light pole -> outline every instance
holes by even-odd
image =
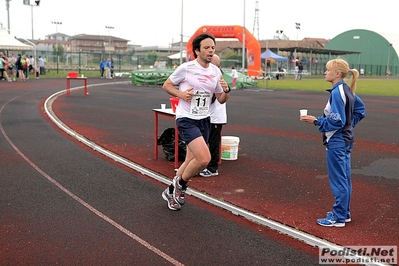
[[[8,33],[11,34],[10,29],[10,17],[9,10],[10,4],[8,3],[12,0],[6,0],[6,5],[8,20]]]
[[[245,13],[246,1],[244,0],[243,15],[243,30],[242,28],[243,32],[242,33],[243,36],[242,40],[243,38],[242,45],[243,43],[242,48],[242,72],[244,75],[245,71],[245,40],[246,42],[245,37],[246,37],[245,34]]]
[[[296,24],[297,34],[297,39],[296,46],[298,49],[298,33],[300,29],[301,24],[299,23],[294,23]]]
[[[81,51],[83,50],[79,49],[79,75],[81,72]]]
[[[105,26],[105,28],[109,29],[109,46],[108,44],[109,48],[109,57],[111,57],[111,30],[114,29],[114,26]]]
[[[279,52],[279,41],[281,38],[280,37],[283,32],[283,30],[278,30],[276,31],[278,40],[277,55]]]
[[[387,46],[388,44],[388,49],[387,64],[387,71],[386,69],[387,73],[389,70],[389,66],[390,52],[391,48],[393,44],[394,43],[388,43]]]
[[[277,56],[279,53],[279,42],[281,38],[280,37],[283,32],[283,30],[278,30],[276,31],[278,40],[277,47]],[[279,69],[278,60],[277,62],[277,70]]]
[[[183,0],[181,0],[181,31],[180,38],[181,36],[180,43],[180,65],[181,65],[183,61],[182,62],[183,48],[183,9],[184,11],[183,6]]]
[[[58,25],[61,25],[62,23],[63,22],[51,21],[53,22],[51,23],[56,25],[56,48],[55,52],[56,50],[57,62],[57,73],[58,75],[59,65],[59,56],[58,51],[59,53],[58,44]]]
[[[30,4],[30,0],[23,0],[23,4],[26,5],[30,5],[31,7],[31,19],[32,35],[32,40],[34,40],[33,27],[34,29],[33,24],[33,7],[35,6]],[[38,5],[39,7],[40,1],[40,0],[36,0],[34,1],[37,7]],[[11,0],[6,0],[9,1]]]

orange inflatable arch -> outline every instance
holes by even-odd
[[[190,39],[187,43],[186,49],[187,53],[187,61],[194,60],[194,54],[192,50],[192,42],[194,38],[203,33],[207,33],[212,35],[216,38],[237,38],[242,44],[243,40],[243,27],[236,25],[229,26],[203,26],[198,29]],[[247,62],[248,76],[258,76],[261,65],[261,49],[259,41],[245,28],[245,46],[247,53]]]

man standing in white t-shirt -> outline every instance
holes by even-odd
[[[210,107],[211,129],[208,144],[209,142],[209,148],[211,155],[211,159],[207,166],[204,170],[199,173],[200,176],[205,177],[217,176],[220,157],[220,153],[221,135],[223,125],[227,123],[226,103],[221,104],[214,96],[213,98]],[[215,54],[212,59],[212,64],[213,64],[220,68],[220,58]],[[222,74],[224,72],[220,69]]]
[[[44,60],[40,55],[38,60],[39,60],[40,75],[44,75],[45,73],[45,67]]]
[[[35,58],[31,55],[30,54],[29,63],[29,72],[33,72],[34,74],[35,70]]]
[[[163,191],[162,195],[163,199],[167,201],[169,209],[174,210],[180,210],[185,201],[185,193],[189,179],[196,175],[200,171],[206,167],[211,158],[210,152],[207,144],[210,132],[210,105],[213,94],[215,94],[217,99],[221,104],[227,102],[229,89],[227,83],[224,81],[219,68],[212,64],[210,64],[215,51],[215,38],[211,35],[205,33],[197,36],[194,40],[192,44],[195,60],[187,62],[178,66],[163,85],[164,90],[171,95],[179,98],[179,103],[176,110],[176,123],[178,128],[179,134],[185,142],[187,146],[185,160],[178,170],[171,185]],[[179,89],[176,89],[175,85],[179,85]]]

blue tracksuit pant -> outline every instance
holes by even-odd
[[[346,217],[350,216],[350,203],[352,191],[351,174],[351,151],[353,147],[353,144],[349,144],[351,145],[342,148],[328,149],[326,151],[326,155],[330,187],[334,196],[335,202],[333,206],[333,212],[337,218],[337,222],[344,222]]]

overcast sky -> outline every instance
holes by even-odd
[[[391,0],[378,2],[337,0],[331,1],[309,0],[294,0],[276,1],[258,0],[258,14],[259,28],[256,23],[256,0],[150,0],[141,1],[135,0],[41,0],[39,7],[23,5],[23,0],[10,0],[10,26],[12,35],[22,38],[31,39],[32,33],[31,12],[33,8],[33,35],[35,39],[44,39],[46,35],[57,32],[73,35],[84,33],[88,34],[111,35],[129,40],[131,44],[167,46],[172,42],[180,41],[182,20],[183,24],[183,41],[187,41],[198,28],[205,25],[215,26],[234,25],[244,26],[259,39],[271,39],[279,29],[291,40],[302,39],[306,37],[324,38],[330,39],[343,32],[354,29],[365,29],[375,31],[380,33],[399,34],[395,21],[398,14],[396,7],[397,0]],[[0,21],[4,28],[8,28],[8,17],[6,7],[6,0],[0,0]],[[300,23],[300,29],[296,30],[295,23]],[[62,22],[57,27],[53,22]],[[111,31],[106,26],[115,27]],[[183,1],[183,20],[182,19],[182,1]],[[34,0],[29,0],[34,4]]]

